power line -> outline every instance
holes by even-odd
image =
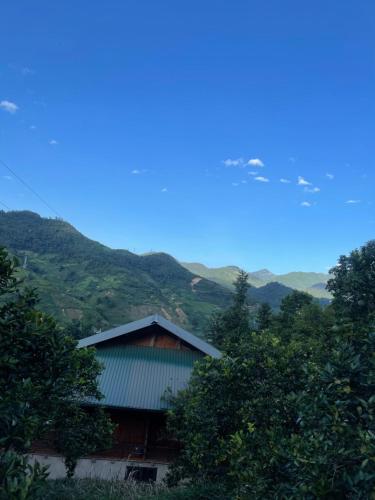
[[[7,210],[11,210],[10,207],[9,207],[4,203],[0,201],[0,205],[1,205],[7,209]]]
[[[44,204],[59,218],[63,218],[45,199],[41,196],[25,181],[12,169],[2,160],[0,158],[0,163],[15,177],[25,186]],[[2,205],[4,205],[3,202]]]

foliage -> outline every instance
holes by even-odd
[[[336,338],[327,362],[323,368],[318,370],[316,366],[307,365],[308,383],[306,387],[297,397],[300,432],[292,436],[290,444],[291,468],[293,483],[291,491],[295,494],[321,498],[372,498],[375,488],[375,333],[363,334],[357,332],[349,335],[342,334]]]
[[[56,436],[55,441],[56,449],[63,454],[68,477],[73,477],[75,468],[79,457],[89,455],[89,454],[102,449],[110,448],[112,441],[112,437],[115,427],[101,408],[94,408],[90,411],[77,406],[66,406],[59,415],[55,424]]]
[[[0,451],[0,500],[31,500],[44,498],[45,482],[47,475],[46,469],[38,464],[32,465],[28,463],[27,457],[21,455],[13,451]]]
[[[370,280],[375,265],[374,244],[370,243],[341,260],[331,273],[334,277],[328,285],[334,296],[333,306],[323,309],[304,292],[294,292],[283,300],[279,314],[273,316],[267,328],[252,332],[250,328],[231,329],[236,320],[230,316],[222,315],[223,321],[215,328],[221,334],[224,353],[221,359],[205,359],[196,365],[189,387],[177,397],[169,416],[169,429],[183,444],[181,455],[173,467],[169,479],[170,485],[185,479],[222,483],[231,493],[232,498],[292,499],[337,498],[365,499],[375,497],[375,335],[372,331],[374,281]],[[231,342],[226,341],[226,332]]]
[[[240,271],[234,284],[235,289],[235,293],[233,297],[233,304],[225,312],[216,314],[212,319],[209,327],[208,338],[211,342],[220,348],[224,349],[228,349],[232,343],[237,341],[240,336],[249,329],[249,310],[247,300],[247,293],[249,288],[248,279],[248,275],[244,271]]]
[[[262,303],[257,312],[256,319],[257,328],[260,332],[261,331],[268,329],[271,325],[272,319],[272,310],[268,303]]]
[[[362,247],[354,250],[347,256],[342,256],[339,258],[338,265],[329,271],[332,277],[328,282],[327,288],[333,295],[333,305],[341,319],[353,324],[357,328],[375,328],[375,240],[372,240]]]
[[[0,248],[0,341],[1,345],[0,358],[0,448],[4,451],[11,450],[21,453],[27,452],[34,440],[44,437],[51,431],[62,432],[63,428],[61,416],[78,410],[82,402],[89,398],[100,399],[101,395],[97,386],[97,377],[101,370],[93,349],[77,349],[77,341],[63,333],[52,317],[42,313],[37,309],[37,296],[33,290],[23,289],[20,283],[15,280],[15,262],[8,258],[6,251]],[[83,431],[82,425],[86,426],[88,422],[78,422],[75,432]],[[73,423],[66,421],[67,426]]]

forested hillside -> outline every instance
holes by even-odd
[[[83,334],[93,330],[117,325],[155,313],[159,313],[192,331],[203,332],[212,313],[229,305],[232,293],[230,282],[235,280],[239,270],[235,267],[227,268],[224,280],[216,280],[210,276],[205,276],[201,266],[191,272],[171,256],[164,253],[137,255],[126,250],[114,250],[84,236],[71,225],[63,220],[43,218],[31,211],[9,212],[0,211],[0,246],[4,246],[18,258],[22,265],[22,275],[28,285],[37,288],[43,309],[65,323],[78,320]],[[278,309],[282,300],[293,289],[278,283],[269,283],[259,287],[260,280],[249,275],[249,281],[252,286],[248,292],[249,304],[253,306],[266,301],[274,309]]]
[[[17,256],[23,265],[22,273],[27,284],[37,288],[40,296],[42,308],[62,321],[77,320],[97,328],[102,328],[127,322],[159,311],[166,317],[195,331],[201,331],[212,312],[226,306],[229,302],[231,295],[230,291],[215,283],[205,279],[194,279],[194,275],[184,268],[172,257],[163,253],[140,256],[125,250],[114,250],[87,238],[66,222],[56,219],[47,219],[28,211],[21,212],[0,212],[0,245],[4,246]]]

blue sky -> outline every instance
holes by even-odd
[[[165,251],[182,260],[197,261],[213,266],[233,264],[252,270],[266,267],[278,273],[294,270],[325,271],[338,257],[374,237],[375,149],[375,4],[371,1],[284,1],[160,0],[55,2],[36,0],[32,2],[14,0],[2,3],[0,39],[0,157],[52,205],[55,210],[85,234],[112,247],[125,248],[138,252]],[[30,209],[48,217],[55,215],[0,164],[0,201],[13,209]]]

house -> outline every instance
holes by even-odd
[[[195,362],[205,356],[220,357],[221,353],[211,345],[162,317],[158,315],[153,315],[83,339],[79,343],[79,347],[95,346],[97,359],[105,366],[99,378],[99,387],[104,397],[99,403],[105,406],[112,419],[117,425],[113,447],[96,455],[80,459],[76,469],[76,477],[126,478],[130,473],[141,479],[160,480],[166,473],[168,466],[178,453],[179,444],[166,435],[166,411],[170,406],[168,394],[174,395],[187,385]],[[62,458],[40,445],[34,450],[33,459],[50,466],[50,478],[62,477],[66,474]]]

